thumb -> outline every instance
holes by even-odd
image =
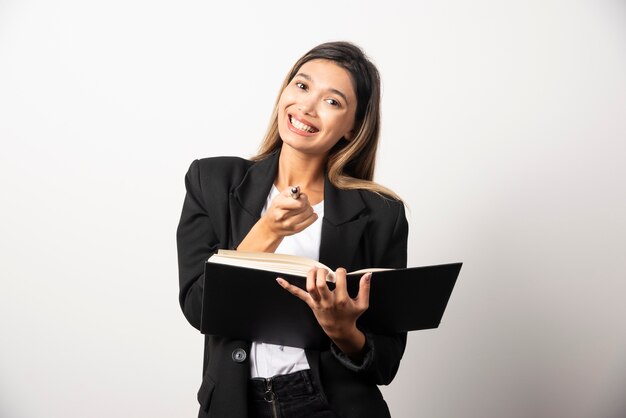
[[[371,282],[372,273],[365,273],[361,278],[359,284],[359,292],[356,299],[356,304],[359,309],[363,312],[368,309],[369,305],[369,298],[370,294]]]

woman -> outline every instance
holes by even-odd
[[[346,42],[331,42],[315,47],[296,62],[284,82],[272,116],[271,124],[259,153],[252,161],[230,157],[209,158],[192,162],[186,177],[187,193],[177,234],[180,278],[180,303],[186,317],[195,328],[200,328],[201,302],[204,279],[203,268],[205,260],[220,248],[297,254],[316,259],[336,270],[337,286],[332,292],[325,285],[325,271],[310,271],[307,277],[307,293],[278,279],[278,284],[308,304],[331,341],[327,349],[319,351],[237,340],[218,336],[206,336],[202,384],[198,393],[201,417],[387,417],[390,413],[376,385],[391,383],[406,345],[406,334],[378,335],[357,328],[356,320],[367,308],[369,293],[369,275],[362,276],[358,298],[350,299],[345,289],[345,271],[375,266],[397,268],[405,267],[408,229],[402,202],[394,193],[372,181],[379,133],[380,82],[377,70],[358,47]]]

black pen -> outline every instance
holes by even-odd
[[[292,198],[297,200],[299,198],[300,194],[300,187],[298,186],[292,186],[290,189],[290,195]]]

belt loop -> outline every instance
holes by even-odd
[[[310,371],[306,370],[301,372],[308,391],[310,395],[311,394],[315,393],[315,390],[313,386]]]

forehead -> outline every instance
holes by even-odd
[[[327,60],[317,59],[306,62],[300,68],[296,74],[304,74],[311,78],[309,80],[319,88],[328,90],[333,89],[339,90],[349,98],[355,98],[356,96],[352,78],[348,71],[334,62]]]

